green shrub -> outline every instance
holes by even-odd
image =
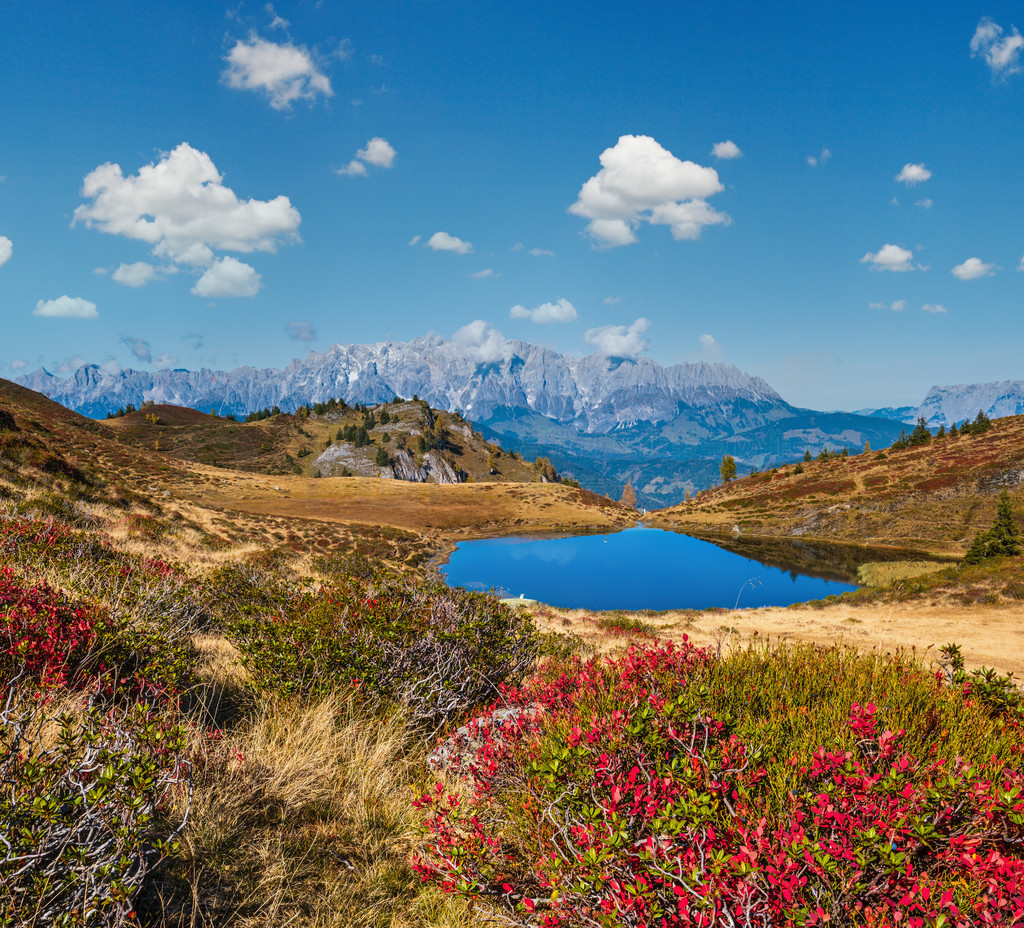
[[[446,587],[442,584],[380,575],[370,578],[349,576],[332,580],[316,593],[308,592],[278,612],[261,611],[238,618],[231,631],[256,688],[273,694],[324,694],[338,689],[355,688],[370,704],[404,703],[413,722],[437,726],[494,696],[501,682],[519,682],[532,665],[537,651],[536,635],[530,617],[501,605],[495,597]]]

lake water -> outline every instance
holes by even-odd
[[[448,584],[474,590],[498,590],[504,596],[523,596],[555,606],[607,610],[779,606],[854,590],[856,586],[840,579],[847,571],[810,567],[803,558],[799,569],[773,565],[733,553],[706,541],[673,532],[639,527],[611,534],[550,538],[508,537],[462,542],[442,569]]]

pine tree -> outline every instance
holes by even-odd
[[[627,481],[622,494],[620,501],[622,504],[632,509],[636,509],[637,501],[636,494],[631,482]]]
[[[736,477],[737,471],[735,459],[729,454],[725,454],[720,465],[720,472],[723,485],[730,482]]]
[[[966,565],[975,565],[988,558],[1020,555],[1021,549],[1019,532],[1013,519],[1012,505],[1008,492],[1004,490],[1000,495],[996,518],[991,528],[986,531],[977,533],[962,562]]]
[[[810,463],[812,459],[811,453],[808,448],[805,452],[803,460],[806,463]]]
[[[913,447],[930,444],[932,437],[924,417],[919,417],[916,425],[909,438],[909,445]]]
[[[382,445],[378,446],[375,458],[375,464],[379,467],[386,467],[390,465],[390,458],[387,452]]]
[[[950,429],[948,434],[950,438],[955,438],[959,437],[959,432],[958,427],[955,420]]]

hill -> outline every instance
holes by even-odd
[[[93,421],[14,383],[0,379],[0,502],[10,511],[66,522],[157,545],[167,553],[194,561],[197,551],[266,546],[321,554],[356,552],[396,566],[417,567],[450,547],[458,539],[506,532],[612,530],[634,524],[635,511],[574,486],[549,481],[547,464],[529,464],[493,450],[497,474],[480,474],[479,482],[417,483],[372,477],[307,477],[319,457],[292,455],[290,449],[339,427],[336,419],[279,415],[256,423],[240,423],[176,407],[150,407],[110,421]],[[476,453],[453,420],[451,430],[465,442],[455,460],[478,472],[487,466],[487,455]],[[287,464],[289,454],[302,474],[273,475],[257,468]],[[219,461],[248,464],[249,470],[203,463],[202,457],[215,455]],[[251,449],[264,455],[249,463],[244,459]],[[520,473],[529,483],[499,478]]]
[[[701,493],[687,502],[649,515],[649,524],[700,534],[758,535],[824,539],[874,545],[897,545],[946,554],[962,554],[975,533],[992,525],[998,493],[1006,488],[1019,508],[1024,504],[1024,416],[993,420],[991,429],[983,433],[937,438],[922,446],[871,452],[848,456],[826,455],[821,459],[760,472]]]

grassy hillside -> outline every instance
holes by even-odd
[[[273,475],[334,476],[388,476],[427,482],[493,481],[554,482],[559,478],[547,460],[526,461],[485,440],[458,415],[432,409],[423,401],[399,401],[358,408],[333,403],[304,407],[295,414],[264,412],[263,416],[244,423],[182,407],[159,404],[101,421],[120,442],[145,450],[153,450],[198,463]]]
[[[991,526],[1000,490],[1007,489],[1018,511],[1024,511],[1024,416],[996,419],[985,433],[937,438],[922,446],[869,452],[845,457],[835,456],[757,473],[701,493],[687,502],[649,515],[651,525],[707,534],[732,533],[826,539],[876,545],[895,545],[942,553],[962,554],[977,531]]]

